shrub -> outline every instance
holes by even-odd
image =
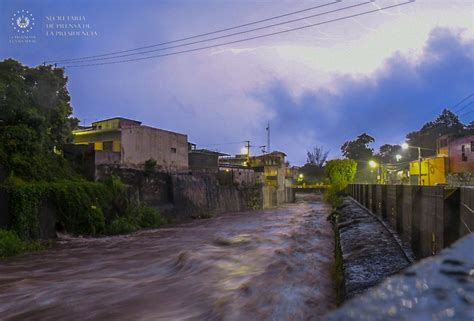
[[[140,228],[149,228],[158,227],[166,223],[165,219],[153,208],[138,205],[130,199],[126,186],[116,177],[111,177],[103,182],[92,182],[80,180],[71,180],[51,182],[26,182],[13,178],[8,179],[7,189],[10,195],[10,204],[13,217],[12,228],[20,239],[25,241],[36,240],[40,237],[39,210],[42,205],[54,206],[57,214],[57,222],[66,232],[78,235],[92,235],[130,233]]]
[[[330,204],[333,208],[337,208],[341,206],[342,206],[342,200],[339,194],[340,192],[333,186],[332,186],[325,190],[323,197],[324,201]]]
[[[164,225],[167,221],[162,217],[158,211],[152,208],[148,207],[141,207],[139,208],[138,209],[138,214],[137,216],[139,220],[139,223],[140,227],[145,228],[149,228],[158,227]]]
[[[324,200],[330,204],[335,208],[342,206],[342,201],[341,197],[342,191],[346,188],[349,183],[353,181],[357,170],[357,164],[354,160],[345,159],[343,160],[331,160],[327,162],[326,167],[326,171],[327,177],[331,185],[331,187],[326,190],[324,194]]]
[[[123,216],[115,219],[111,222],[107,228],[107,234],[115,235],[118,234],[123,234],[130,233],[135,231],[139,228],[136,224],[133,219],[127,216]]]
[[[28,251],[39,250],[45,247],[42,244],[36,241],[32,242],[26,242],[20,239],[20,237],[13,231],[9,231],[0,229],[0,258],[3,258],[19,254]]]
[[[154,173],[156,168],[157,162],[156,160],[152,159],[148,159],[144,164],[144,170],[145,176],[149,176],[153,173]]]

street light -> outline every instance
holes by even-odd
[[[372,168],[376,168],[378,165],[374,160],[370,160],[369,162],[369,166]]]
[[[299,175],[300,180],[301,179],[305,178],[304,177],[304,176],[301,172]]]
[[[402,149],[414,148],[418,150],[418,164],[419,170],[418,185],[422,185],[421,175],[421,147],[417,146],[411,146],[407,143],[406,142],[401,145],[402,147]]]
[[[402,155],[398,154],[395,156],[397,162],[398,162],[402,159]]]

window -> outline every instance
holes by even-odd
[[[177,153],[177,149],[172,147],[171,149],[171,153]]]
[[[473,153],[474,151],[474,141],[471,141],[470,146],[471,153]]]
[[[113,150],[113,141],[104,141],[103,144],[103,150],[106,151],[112,152]]]
[[[462,145],[461,148],[462,156],[461,154],[461,159],[464,163],[465,162],[467,161],[467,157],[465,151],[465,145]]]

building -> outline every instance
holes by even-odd
[[[436,156],[434,157],[425,158],[421,160],[421,185],[438,185],[447,183],[446,178],[448,168],[449,161],[448,157],[444,156]],[[409,170],[412,184],[418,184],[418,178],[420,174],[420,170],[419,161],[412,161],[409,166]]]
[[[251,168],[255,173],[255,177],[263,184],[263,207],[267,208],[293,201],[292,184],[293,177],[288,169],[288,165],[285,160],[286,154],[278,151],[256,156],[242,155],[237,155],[234,157],[220,157],[220,168],[235,171],[235,168]]]
[[[437,139],[437,156],[425,158],[421,160],[421,185],[456,184],[458,183],[448,178],[468,176],[468,181],[474,172],[474,134],[461,136],[459,135],[445,135]],[[420,172],[419,160],[410,162],[410,174],[412,183],[417,185]]]
[[[449,172],[451,173],[474,172],[474,135],[468,135],[461,137],[454,137],[448,141]]]
[[[156,161],[157,169],[165,171],[179,171],[188,169],[188,148],[187,135],[142,125],[141,122],[129,119],[118,117],[103,120],[92,123],[91,127],[86,127],[73,131],[74,144],[87,145],[93,146],[95,153],[95,164],[117,164],[125,167],[140,168],[148,160],[152,159]]]
[[[218,152],[205,149],[196,149],[196,145],[190,143],[190,148],[188,156],[188,161],[190,171],[194,171],[216,173],[219,171],[219,157],[226,156],[230,155]]]

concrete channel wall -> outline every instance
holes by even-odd
[[[379,217],[388,222],[392,229],[396,230],[404,241],[410,245],[415,255],[419,258],[430,256],[438,253],[442,249],[448,246],[463,236],[470,233],[474,230],[474,188],[468,187],[426,186],[398,185],[353,184],[348,186],[348,193],[358,202]]]

